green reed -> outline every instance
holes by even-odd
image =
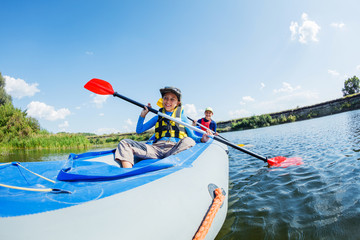
[[[79,134],[60,133],[62,134],[38,134],[27,137],[21,137],[23,138],[17,137],[13,138],[6,142],[1,143],[0,147],[8,149],[54,149],[77,148],[86,148],[91,146],[90,142],[84,135]]]

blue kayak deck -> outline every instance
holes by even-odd
[[[0,164],[0,184],[5,185],[33,189],[57,189],[65,191],[44,192],[20,189],[16,189],[9,187],[0,186],[0,217],[8,217],[39,213],[68,207],[120,193],[143,185],[161,178],[185,168],[189,168],[202,152],[211,144],[212,140],[207,143],[200,143],[191,148],[176,155],[173,155],[163,159],[143,160],[136,164],[130,169],[125,169],[96,160],[96,158],[103,157],[113,157],[114,150],[98,152],[90,152],[77,155],[71,153],[67,160],[59,161],[37,162],[28,162],[20,163],[21,166],[12,163],[6,164]],[[42,178],[33,173],[37,173],[45,178]]]

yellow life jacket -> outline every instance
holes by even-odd
[[[163,137],[173,137],[181,139],[185,137],[187,137],[186,131],[184,126],[178,123],[169,120],[160,116],[159,115],[157,123],[155,125],[155,135],[156,141]],[[176,107],[172,113],[171,117],[176,118],[180,118],[181,120],[182,107]],[[165,114],[165,109],[161,108],[159,111]]]

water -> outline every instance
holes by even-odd
[[[85,151],[86,150],[72,149],[61,149],[59,150],[13,150],[8,152],[4,152],[0,153],[0,163],[3,162],[30,162],[49,161],[64,160],[68,158],[70,152],[71,153],[80,153]]]
[[[286,168],[268,168],[264,162],[234,149],[229,149],[230,169],[229,207],[226,221],[216,240],[243,239],[360,239],[360,144],[360,111],[353,111],[326,117],[259,129],[226,133],[221,134],[234,143],[251,144],[250,150],[264,156],[302,157],[304,164],[300,166],[294,166]],[[65,159],[70,152],[79,153],[85,150],[64,150],[62,151],[17,151],[6,154],[0,154],[0,162],[19,161],[44,161]]]
[[[55,150],[51,149],[35,150],[37,149],[27,150],[12,150],[8,152],[0,152],[0,163],[11,162],[30,162],[51,161],[66,160],[70,153],[80,154],[89,151],[98,151],[107,150],[115,148],[117,144],[113,145],[109,145],[107,148],[101,147],[94,148],[88,149],[80,149],[76,148],[72,149],[59,149]]]
[[[230,149],[230,173],[229,206],[227,218],[223,227],[216,240],[241,239],[360,239],[360,119],[360,110],[294,123],[252,130],[227,133],[222,135],[234,143],[253,144],[251,150],[265,156],[302,157],[304,164],[300,166],[294,166],[286,168],[268,168],[262,161],[247,155],[237,150]]]

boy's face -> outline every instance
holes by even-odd
[[[175,94],[168,92],[170,93],[166,93],[163,97],[163,106],[167,112],[171,112],[181,103],[178,100],[177,96]]]
[[[211,111],[205,111],[205,118],[208,120],[210,120],[213,114]]]

